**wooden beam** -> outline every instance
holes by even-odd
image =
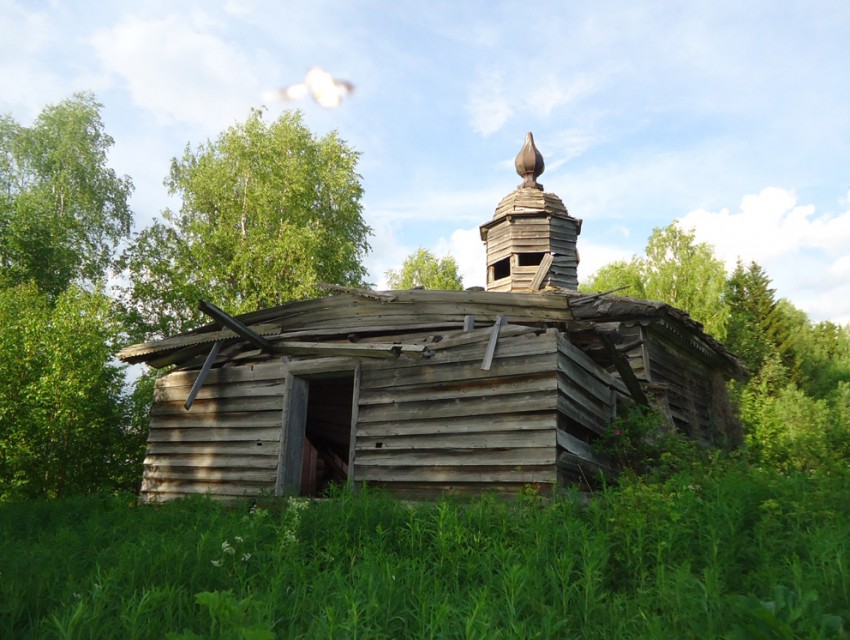
[[[351,418],[348,463],[348,474],[347,483],[352,489],[356,491],[355,476],[355,454],[359,416],[360,391],[361,379],[361,366],[358,362],[354,370],[351,412]]]
[[[223,341],[216,341],[213,345],[190,391],[184,404],[184,408],[188,411],[191,407],[196,397],[220,351]]]
[[[495,353],[501,326],[507,322],[502,315],[496,317],[496,319],[491,331],[484,358],[480,369],[488,371],[490,370]]]
[[[263,351],[270,352],[274,349],[271,342],[248,327],[213,304],[205,301],[201,300],[198,307],[202,312],[208,315],[220,324],[227,327],[252,344]]]
[[[600,341],[611,358],[620,376],[633,399],[639,404],[644,405],[649,405],[648,400],[642,389],[638,380],[630,366],[624,359],[608,335],[604,333],[597,332],[592,334]]]
[[[540,289],[544,279],[552,265],[553,260],[553,256],[551,253],[547,253],[543,258],[537,270],[531,283],[530,288],[532,291],[536,291]]]

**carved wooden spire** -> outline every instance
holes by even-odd
[[[515,162],[516,172],[525,180],[519,188],[532,187],[543,191],[543,185],[537,183],[537,178],[544,172],[545,166],[543,158],[541,154],[535,145],[532,133],[528,131],[524,145],[516,157]]]

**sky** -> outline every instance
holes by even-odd
[[[131,203],[138,231],[168,208],[180,208],[162,186],[172,158],[245,120],[252,108],[266,108],[269,121],[291,108],[302,109],[305,123],[319,136],[334,130],[360,153],[364,218],[374,231],[367,261],[370,282],[383,288],[387,269],[396,268],[419,246],[457,259],[466,286],[484,285],[486,259],[477,227],[490,219],[499,201],[521,183],[512,164],[530,130],[547,166],[539,182],[563,200],[572,216],[582,219],[580,281],[608,262],[641,254],[653,229],[679,221],[733,268],[737,259],[759,262],[778,292],[816,320],[850,324],[850,4],[846,0],[576,1],[507,2],[498,0],[222,1],[147,0],[143,2],[0,0],[0,111],[28,126],[45,105],[60,102],[78,91],[92,91],[101,104],[105,130],[116,140],[108,160],[117,173],[131,175],[135,188]],[[309,101],[263,103],[264,92],[301,81],[315,65],[356,86],[336,110]]]

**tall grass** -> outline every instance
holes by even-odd
[[[850,615],[850,474],[786,475],[734,466],[679,474],[661,484],[629,479],[588,499],[569,492],[548,501],[531,494],[505,501],[489,496],[464,502],[449,499],[410,505],[369,490],[356,495],[342,491],[325,501],[224,505],[200,498],[156,506],[137,506],[132,497],[96,497],[0,505],[0,637],[19,638],[598,638],[843,638]]]

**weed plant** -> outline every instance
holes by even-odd
[[[850,473],[844,470],[804,475],[755,470],[737,463],[717,463],[654,482],[626,476],[618,488],[606,488],[590,498],[570,491],[547,500],[532,493],[507,500],[488,495],[468,502],[451,499],[409,504],[375,491],[339,492],[322,501],[286,500],[224,505],[201,497],[155,506],[138,506],[131,495],[0,504],[0,638],[489,638],[845,638],[850,612]]]

